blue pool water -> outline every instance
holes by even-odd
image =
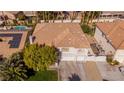
[[[26,26],[16,26],[15,29],[17,30],[21,30],[22,31],[26,30]]]

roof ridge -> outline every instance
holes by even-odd
[[[33,35],[35,32],[35,35],[38,31],[39,33],[39,29],[40,31],[42,27],[42,29],[48,25],[45,24],[47,23],[43,24],[44,25],[40,28],[34,30]],[[37,28],[38,24],[39,26],[40,24],[41,23],[37,24],[35,28]]]
[[[124,38],[122,41],[117,48],[119,48],[124,42]],[[120,29],[123,30],[124,30],[123,28],[119,26]]]
[[[89,40],[88,39],[85,34],[81,28],[80,26],[80,30],[78,30],[76,31],[83,33],[81,34],[80,35],[80,36],[85,38],[88,42],[85,42],[90,46]],[[77,39],[78,35],[73,33],[72,34],[76,36]],[[80,38],[80,40],[81,40],[81,39]]]
[[[114,25],[113,26],[110,31],[107,33],[108,36],[110,33],[112,33],[113,30],[118,27],[118,23],[117,22],[113,22]],[[115,23],[115,24],[114,23]]]
[[[55,38],[53,41],[54,44],[55,42],[55,45],[57,41],[58,43],[60,42],[70,33],[69,28],[67,28],[56,37]],[[58,41],[58,40],[59,40],[60,41]]]
[[[70,34],[69,35],[72,35],[73,37],[72,38],[74,38],[75,40],[79,38],[76,36],[76,37],[74,37],[75,34],[71,33],[69,30]],[[67,37],[67,35],[63,39],[62,38],[60,42],[58,42],[59,45],[61,43],[61,41]],[[77,38],[75,39],[75,38]]]
[[[117,48],[117,49],[124,43],[124,39],[119,45]]]

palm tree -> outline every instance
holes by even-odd
[[[73,22],[73,21],[76,17],[76,12],[74,10],[73,13],[71,17],[71,22]]]
[[[63,12],[62,11],[60,12],[61,16],[62,24],[63,22]]]
[[[43,11],[43,17],[44,23],[46,19],[45,12],[45,11]]]
[[[59,18],[59,11],[56,11],[56,20],[60,19]]]
[[[45,11],[45,22],[49,21],[48,20],[48,13],[49,12]]]
[[[45,20],[45,14],[43,10],[42,15],[42,20]]]
[[[23,60],[22,54],[20,53],[16,53],[14,54],[2,64],[0,66],[0,76],[4,77],[3,78],[3,80],[11,81],[15,80],[14,81],[18,80],[22,80],[21,81],[27,78],[26,72],[27,74],[27,68],[24,63]]]
[[[100,10],[98,13],[97,20],[98,23],[100,18],[100,17],[102,13]]]
[[[52,13],[53,17],[53,24],[55,20],[55,15],[53,11]]]
[[[50,11],[48,11],[48,23],[50,19]]]
[[[90,11],[88,11],[87,21],[86,24],[90,24],[89,23],[91,16],[92,12]]]
[[[81,25],[83,25],[84,21],[85,11],[83,12],[81,12]]]
[[[87,16],[88,12],[86,11],[84,11],[82,16],[83,16],[82,22],[83,24],[87,23]]]
[[[2,15],[4,20],[5,26],[7,25],[7,21],[5,17],[4,11],[2,11]],[[7,30],[7,27],[6,28]]]
[[[71,22],[73,22],[75,14],[74,15],[74,11],[73,11],[71,16],[70,14]]]
[[[39,17],[39,11],[37,11],[36,14],[36,23],[38,23]]]
[[[4,19],[5,25],[6,23],[5,16],[3,11],[2,10],[2,15]]]
[[[93,11],[91,12],[91,16],[90,20],[91,24],[92,24],[94,17],[95,19],[95,13],[97,12]]]

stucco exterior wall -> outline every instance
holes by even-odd
[[[124,64],[124,50],[123,49],[119,49],[115,52],[114,59],[115,60],[119,61],[119,62]]]
[[[69,47],[65,47],[65,48],[68,48],[68,51],[62,51],[62,48],[64,48],[64,47],[63,47],[59,47],[59,50],[63,53],[65,53],[77,55],[88,55],[89,51],[91,55],[94,55],[92,49],[90,48],[77,48]]]
[[[62,47],[59,47],[59,49],[61,52],[61,60],[68,61],[72,60],[70,61],[81,60],[79,61],[84,60],[84,57],[90,55],[94,55],[92,49],[90,48],[80,48],[66,47],[70,50],[66,51],[62,51]]]
[[[97,41],[99,45],[102,45],[100,46],[104,49],[102,50],[105,50],[105,54],[110,54],[110,53],[114,54],[115,53],[115,49],[113,47],[108,41],[105,36],[100,30],[100,29],[96,27],[95,34],[94,36]]]

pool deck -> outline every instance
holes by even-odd
[[[1,38],[5,41],[1,42],[0,43],[0,55],[4,55],[2,56],[7,57],[16,52],[21,51],[24,47],[27,35],[28,32],[26,31],[0,31],[0,35],[3,35],[1,36],[5,35],[4,37],[0,37]],[[15,44],[16,42],[20,44],[18,45],[19,46],[14,48],[10,47],[11,45],[10,41],[11,42],[13,42],[14,34],[21,34],[22,35],[21,38],[15,37],[21,40],[16,40],[18,41],[14,42]],[[9,36],[5,36],[7,35],[9,35]]]

